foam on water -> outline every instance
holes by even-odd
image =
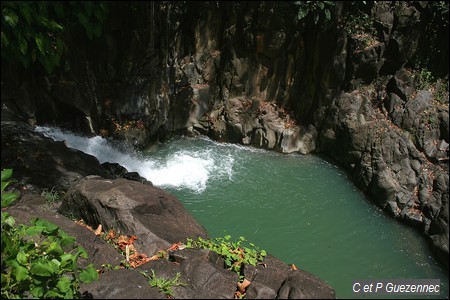
[[[208,149],[199,149],[195,151],[178,151],[169,155],[165,159],[155,160],[141,155],[137,153],[130,147],[122,143],[112,142],[99,136],[89,137],[82,136],[53,127],[45,127],[39,126],[34,130],[56,141],[64,141],[67,147],[76,149],[88,154],[95,156],[101,163],[107,162],[120,164],[130,172],[137,172],[156,186],[163,187],[170,187],[178,189],[187,188],[197,193],[201,193],[206,189],[208,181],[212,178],[221,178],[225,180],[232,180],[234,159],[230,153],[213,153]]]

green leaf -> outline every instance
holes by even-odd
[[[84,282],[85,283],[89,283],[94,281],[98,279],[98,274],[96,270],[93,266],[93,264],[89,264],[87,268],[84,270],[80,272],[80,280]]]
[[[82,258],[88,258],[88,255],[86,251],[83,247],[79,246],[78,249],[77,254],[76,252],[76,256],[78,256]]]
[[[3,11],[2,9],[2,15],[5,21],[13,28],[15,28],[16,24],[18,23],[18,19],[19,19],[17,15],[14,11],[8,9],[4,9]]]
[[[58,67],[60,66],[60,56],[59,54],[55,54],[51,56],[53,64]]]
[[[331,19],[331,15],[329,10],[328,9],[324,9],[326,10],[323,12],[325,12],[326,20],[330,20]]]
[[[1,171],[1,183],[2,191],[4,190],[9,183],[10,182],[6,180],[9,180],[12,175],[12,169],[6,169]]]
[[[33,235],[40,235],[44,231],[45,227],[41,226],[30,226],[25,229],[25,234],[32,236]]]
[[[56,41],[55,46],[56,44],[57,51],[58,53],[62,53],[64,49],[64,45],[63,41],[59,38],[57,38]]]
[[[106,10],[103,4],[101,3],[95,8],[94,13],[95,16],[99,22],[104,22],[106,13],[105,15]]]
[[[19,8],[20,12],[24,18],[27,23],[28,24],[30,25],[32,20],[31,11],[31,9],[29,5],[25,4],[23,5],[19,5]]]
[[[60,262],[56,259],[55,258],[50,261],[57,267],[55,268],[59,268],[61,264],[61,262]]]
[[[256,265],[257,261],[255,258],[249,258],[248,261],[248,263],[252,265]]]
[[[39,50],[41,54],[45,55],[45,45],[44,40],[42,36],[42,34],[38,34],[35,38],[36,45],[37,45]]]
[[[37,226],[41,226],[44,227],[46,233],[51,234],[57,233],[57,232],[59,229],[59,227],[55,224],[51,222],[44,219],[38,218],[36,218],[32,220],[31,223]]]
[[[27,43],[26,39],[23,38],[22,35],[19,35],[19,41],[18,39],[19,48],[20,52],[25,55],[27,52],[28,47],[28,43]]]
[[[2,213],[2,222],[3,222],[8,225],[12,227],[15,225],[15,219],[6,212],[4,213]],[[2,223],[2,227],[3,229],[3,225]],[[2,236],[3,238],[3,235]]]
[[[231,259],[227,258],[226,260],[225,258],[225,264],[228,268],[229,267],[233,264],[232,263]]]
[[[41,299],[43,297],[44,293],[44,288],[40,286],[38,286],[33,288],[32,288],[30,292],[35,298]]]
[[[317,23],[319,19],[319,14],[316,14],[314,17],[314,24],[318,24]]]
[[[17,256],[16,258],[19,264],[24,266],[27,265],[29,256],[30,255],[22,252],[18,252]]]
[[[303,9],[301,8],[298,13],[297,18],[299,20],[303,19],[308,13],[309,11],[305,9]]]
[[[67,268],[65,267],[71,268],[75,268],[76,266],[76,257],[73,255],[69,253],[66,253],[60,256],[61,261],[60,268]]]
[[[12,169],[5,169],[1,171],[1,178],[2,186],[2,190],[4,190],[3,183],[11,178],[13,171]]]
[[[62,293],[67,293],[71,288],[72,283],[70,279],[68,277],[62,276],[64,277],[61,277],[56,286]]]
[[[13,201],[17,199],[17,193],[12,193],[12,192],[10,193],[3,193],[1,196],[1,208],[9,206]]]
[[[29,276],[28,269],[22,266],[18,265],[13,268],[12,272],[14,275],[17,281],[23,281],[29,278]]]
[[[44,277],[48,277],[52,276],[55,272],[55,271],[52,264],[50,262],[42,261],[43,260],[39,261],[31,267],[30,272],[34,275],[42,276]]]
[[[64,252],[60,245],[56,242],[53,242],[49,244],[45,251],[47,254],[51,254],[62,255]]]
[[[63,30],[63,26],[62,26],[58,23],[56,21],[52,20],[44,19],[43,22],[47,28],[48,28],[52,31],[61,31]]]
[[[9,44],[9,40],[6,34],[2,31],[1,34],[1,43],[2,47],[6,47],[9,46],[10,42]]]
[[[43,298],[48,299],[55,299],[62,298],[62,295],[56,291],[54,290],[50,290],[48,291],[44,294]]]
[[[75,238],[70,236],[65,236],[61,238],[60,241],[59,241],[62,247],[68,246],[74,244],[75,240]]]

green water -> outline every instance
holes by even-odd
[[[442,270],[433,258],[424,238],[414,230],[388,217],[365,198],[337,167],[315,156],[287,155],[229,144],[219,144],[204,138],[177,138],[139,154],[99,137],[84,137],[52,127],[38,127],[37,131],[56,140],[64,140],[68,146],[96,156],[100,162],[116,162],[127,168],[131,172],[135,171],[178,197],[192,214],[206,229],[211,237],[222,237],[227,233],[236,238],[242,236],[281,260],[317,275],[335,289],[337,298],[367,298],[372,295],[360,295],[352,293],[352,285],[357,280],[398,279],[439,279],[441,283],[441,296],[436,298],[448,298],[448,271]],[[402,298],[422,299],[422,295]]]
[[[199,222],[204,226],[211,237],[219,237],[229,233],[233,237],[243,236],[283,261],[315,274],[335,289],[337,298],[363,298],[352,292],[352,283],[358,279],[441,279],[441,298],[448,298],[448,272],[441,269],[433,258],[424,238],[414,230],[388,217],[365,198],[346,177],[344,171],[313,155],[286,155],[229,144],[219,144],[204,138],[177,138],[168,143],[153,148],[146,153],[151,159],[151,167],[140,171],[157,185],[176,195]]]

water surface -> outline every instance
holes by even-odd
[[[424,238],[414,230],[388,217],[368,200],[347,178],[344,172],[330,163],[316,156],[292,154],[288,155],[231,144],[214,142],[204,137],[191,138],[178,137],[166,143],[155,146],[140,154],[121,145],[111,143],[99,137],[89,139],[55,129],[42,127],[37,129],[58,140],[66,140],[66,145],[96,156],[101,161],[118,162],[129,170],[138,172],[156,185],[176,195],[197,220],[205,227],[211,237],[223,237],[226,233],[236,237],[242,236],[283,261],[315,274],[334,288],[338,298],[364,298],[351,292],[354,280],[369,279],[441,279],[441,298],[448,298],[448,272],[441,269],[434,259]]]

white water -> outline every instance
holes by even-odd
[[[145,157],[122,143],[115,143],[99,136],[89,138],[75,134],[69,131],[64,131],[58,128],[37,126],[35,130],[56,141],[64,141],[67,147],[76,149],[96,157],[102,163],[107,162],[120,164],[130,172],[137,172],[143,177],[150,181],[156,186],[162,187],[183,188],[187,188],[197,193],[203,192],[207,186],[208,180],[213,179],[217,179],[232,180],[233,172],[234,159],[231,154],[213,155],[211,149],[206,149],[195,152],[189,151],[177,151],[169,155],[167,159],[163,161]]]

